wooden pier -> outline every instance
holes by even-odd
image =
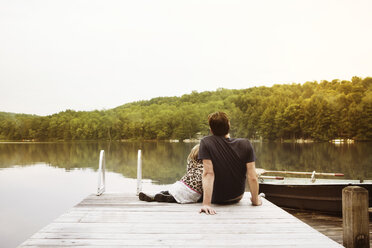
[[[201,204],[184,204],[148,202],[139,201],[135,194],[110,193],[99,196],[91,195],[20,245],[20,247],[51,247],[55,246],[114,247],[328,247],[342,247],[342,246],[263,198],[263,206],[255,207],[249,203],[250,194],[246,193],[241,203],[230,205],[214,205],[218,214],[213,216],[198,213]]]

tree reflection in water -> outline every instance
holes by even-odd
[[[98,163],[99,151],[102,149],[106,151],[106,167],[108,171],[120,173],[126,177],[136,178],[137,150],[142,148],[143,168],[143,178],[152,179],[155,184],[169,184],[180,178],[186,170],[186,158],[194,143],[142,142],[57,142],[55,143],[0,143],[0,168],[4,168],[16,166],[27,166],[37,163],[43,162],[53,167],[64,168],[68,170],[76,168],[89,168],[98,169]],[[345,178],[352,179],[372,179],[372,158],[371,151],[372,143],[361,143],[338,145],[327,143],[298,144],[294,143],[267,143],[253,143],[257,158],[256,167],[273,170],[315,171],[322,172],[339,172],[345,174]]]

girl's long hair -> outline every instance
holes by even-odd
[[[192,148],[190,153],[187,158],[187,160],[188,162],[193,161],[201,162],[202,161],[198,159],[199,145],[198,143],[197,145],[196,145]]]

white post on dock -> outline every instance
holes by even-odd
[[[368,190],[362,187],[356,186],[347,186],[342,191],[342,204],[343,226],[343,245],[348,248],[357,248],[361,247],[365,248],[369,247],[369,227],[368,204]]]
[[[142,191],[142,162],[141,155],[141,151],[139,148],[138,152],[137,167],[137,196],[140,194],[138,193]]]
[[[104,150],[101,150],[100,153],[99,161],[98,176],[98,182],[97,191],[96,195],[98,196],[102,195],[105,191],[105,154]]]

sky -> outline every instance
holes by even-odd
[[[193,92],[212,91],[219,88],[238,89],[277,84],[339,79],[350,80],[354,76],[364,77],[372,76],[372,1],[366,0],[286,0],[238,1],[234,0],[218,1],[189,0],[185,1],[171,0],[99,0],[0,0],[0,111],[44,115],[48,115],[69,109],[84,111],[108,109],[130,102],[149,99],[161,96],[179,96]]]

